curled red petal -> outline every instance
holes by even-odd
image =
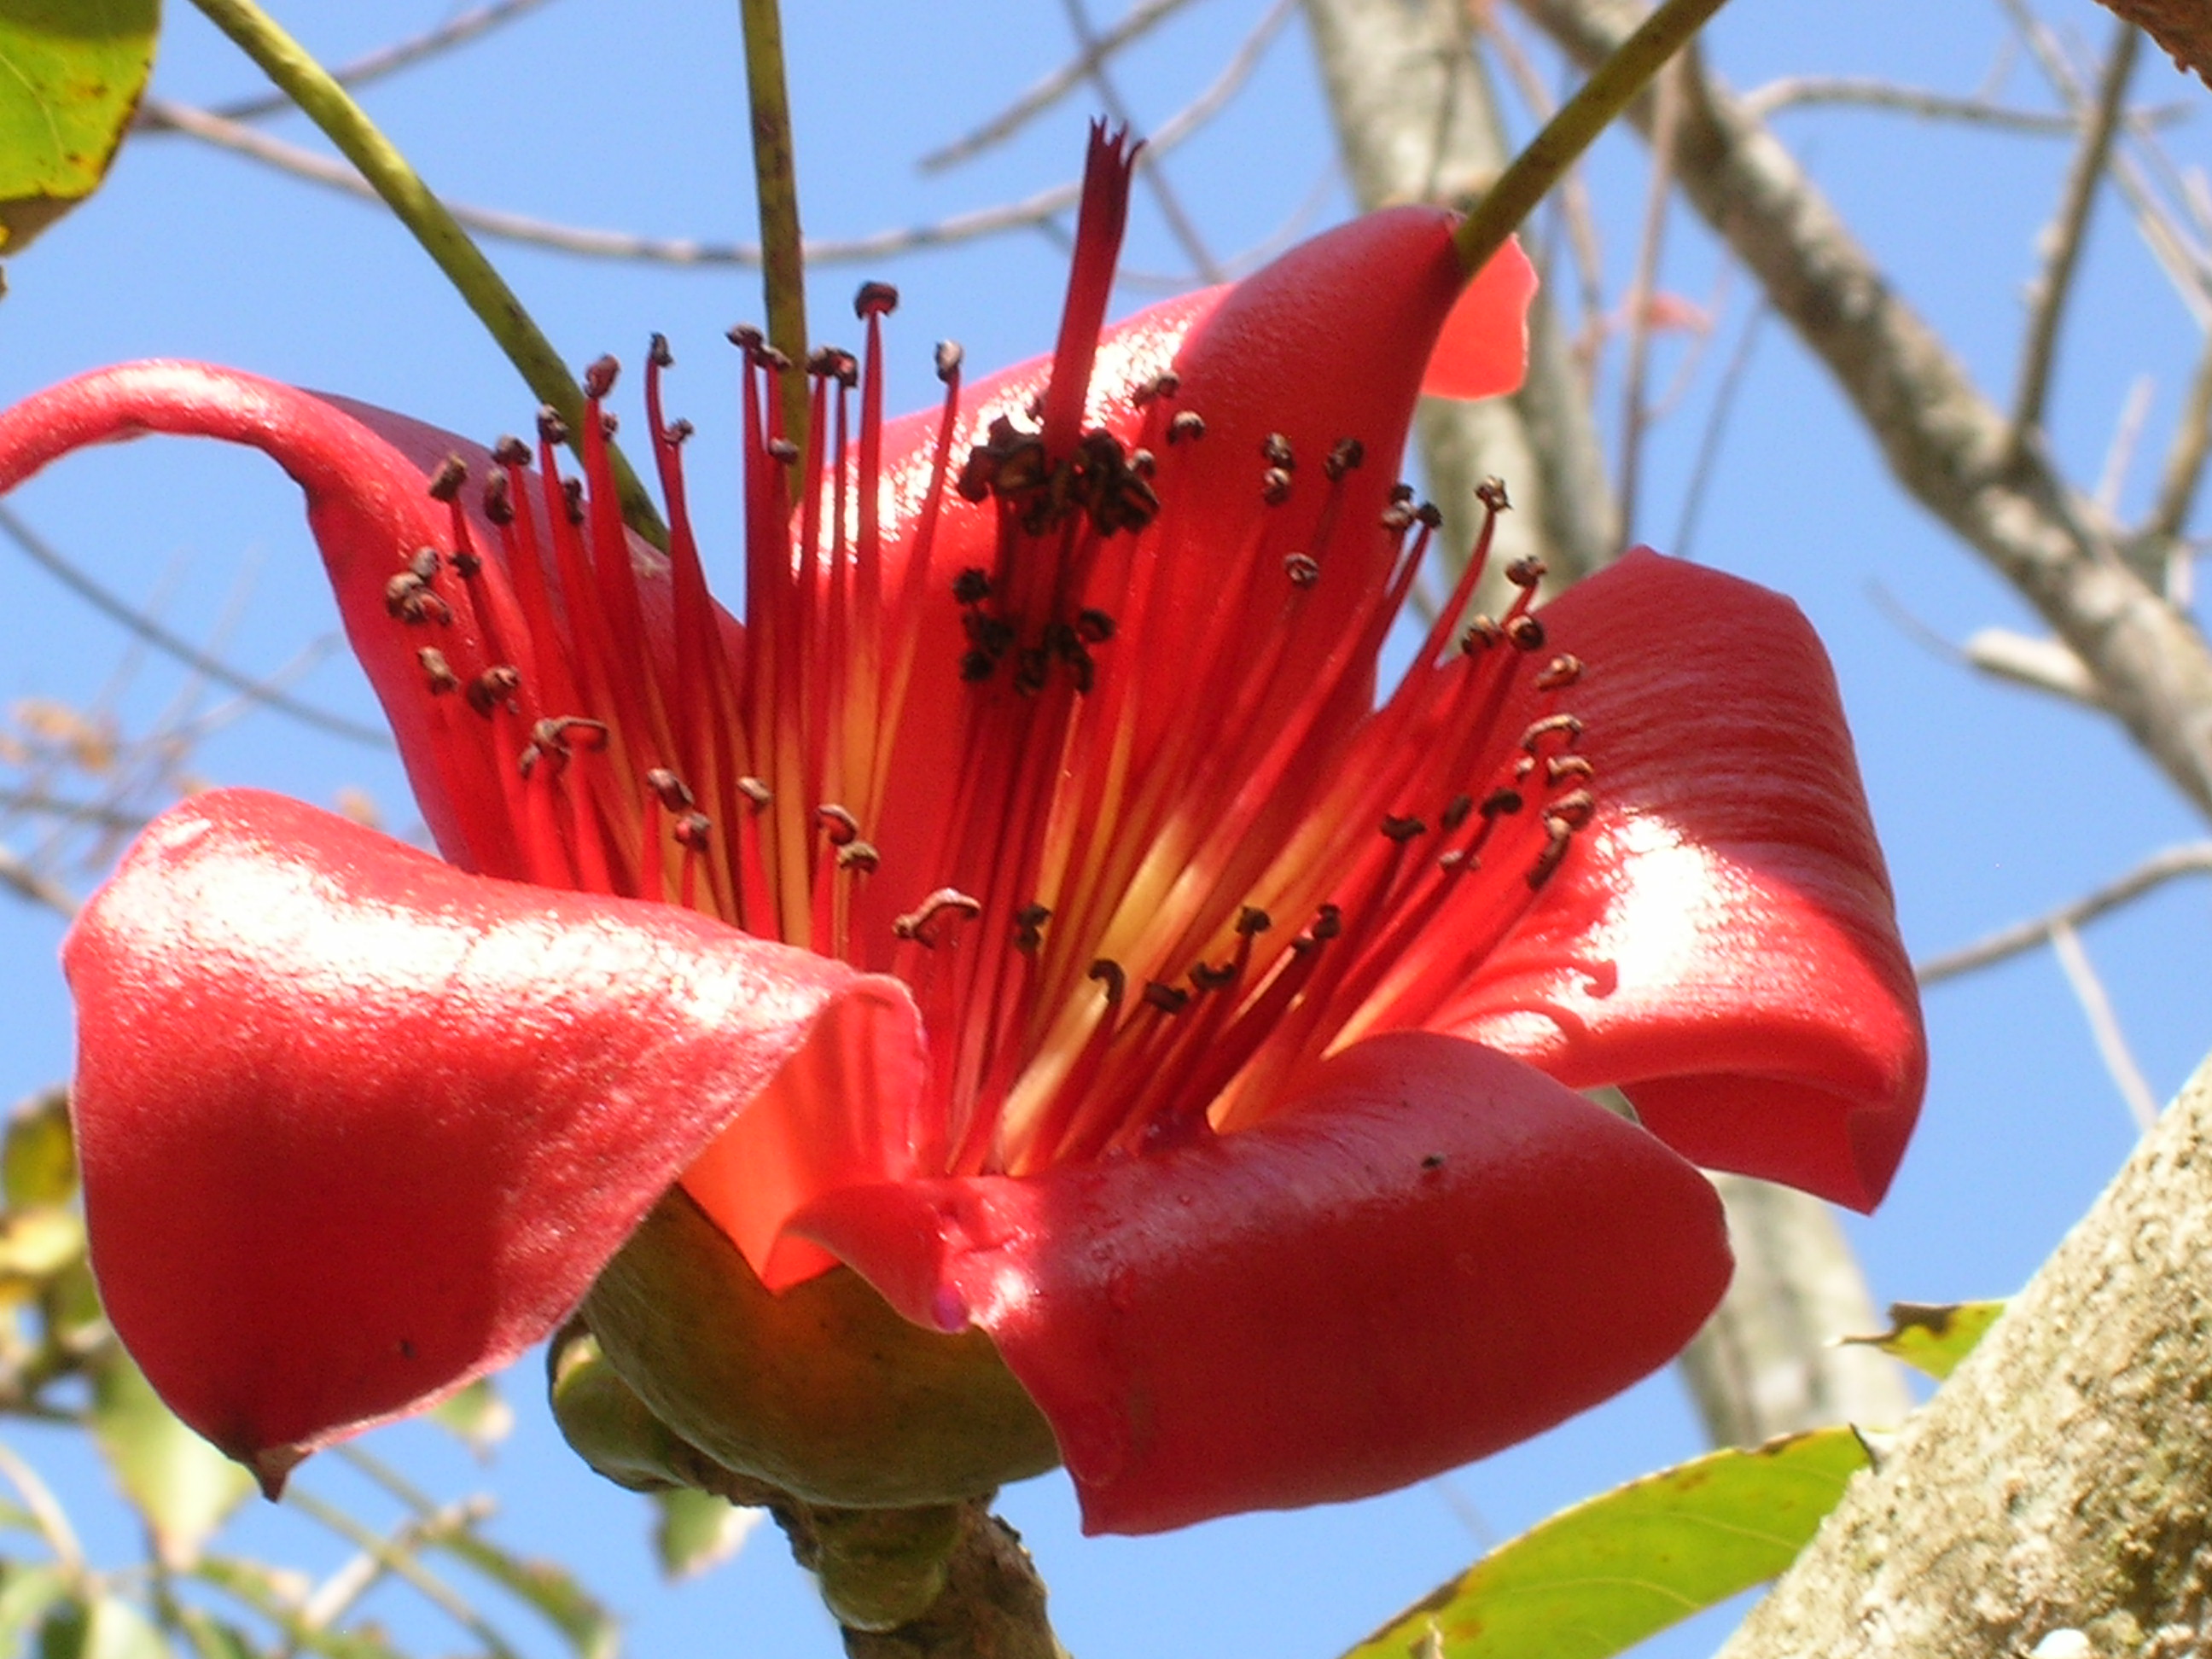
[[[1650,1135],[1498,1054],[1435,1033],[1398,1032],[1363,1042],[1321,1066],[1298,1097],[1258,1127],[1165,1152],[1018,1179],[944,1180],[836,1192],[793,1223],[852,1263],[908,1317],[947,1329],[982,1327],[1052,1424],[1092,1531],[1152,1532],[1233,1511],[1338,1500],[1387,1490],[1526,1437],[1612,1394],[1673,1356],[1720,1297],[1730,1268],[1719,1203],[1706,1181]]]
[[[567,1316],[605,1260],[702,1147],[793,1065],[826,1048],[868,1059],[882,1088],[913,1084],[921,1066],[918,1023],[903,988],[673,908],[543,890],[469,875],[345,820],[256,791],[193,797],[152,825],[76,925],[64,958],[80,1013],[74,1098],[94,1268],[114,1328],[173,1409],[216,1445],[276,1479],[304,1451],[411,1408],[510,1359]]]
[[[1516,241],[1509,240],[1477,273],[1460,295],[1445,320],[1426,367],[1420,390],[1426,395],[1463,399],[1480,398],[1516,391],[1526,375],[1528,355],[1527,310],[1538,288],[1537,274]]]
[[[1581,682],[1560,702],[1588,723],[1581,744],[1594,763],[1598,811],[1536,905],[1441,1024],[1524,1057],[1573,1086],[1622,1084],[1650,1127],[1692,1161],[1792,1183],[1845,1204],[1871,1209],[1886,1190],[1917,1117],[1927,1065],[1920,1006],[1832,672],[1819,640],[1795,604],[1770,590],[1643,550],[1571,590],[1542,613],[1551,641],[1588,664]]]

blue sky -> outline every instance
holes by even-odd
[[[1834,653],[1912,948],[1929,954],[2063,901],[2203,827],[2105,720],[1971,675],[1899,626],[1897,610],[1954,641],[1989,623],[2036,629],[2024,606],[1889,483],[1869,441],[1800,347],[1769,322],[1752,360],[1692,551],[1796,597]],[[368,208],[179,138],[133,142],[104,195],[11,264],[0,316],[0,398],[133,356],[201,356],[381,403],[483,439],[526,422],[532,401],[412,243]],[[1159,1540],[1081,1540],[1064,1479],[1050,1475],[1006,1496],[1052,1585],[1062,1637],[1080,1655],[1331,1655],[1503,1536],[1565,1503],[1698,1449],[1677,1383],[1665,1376],[1547,1438],[1434,1483],[1361,1505],[1225,1521]],[[486,40],[373,88],[365,101],[434,185],[454,197],[574,223],[713,240],[753,234],[735,6],[674,0],[557,0]],[[1852,1226],[1879,1296],[1931,1300],[2005,1292],[2025,1278],[2125,1155],[2134,1133],[2057,965],[2042,953],[1930,994],[1935,1071],[1922,1131],[1881,1215]],[[1016,0],[808,0],[787,18],[807,227],[852,236],[1021,198],[1073,176],[1092,100],[1079,94],[969,167],[924,175],[915,159],[989,116],[1069,53],[1061,9]],[[257,456],[167,441],[84,455],[21,490],[10,504],[96,578],[255,674],[274,672],[337,625],[289,484]],[[1996,398],[2008,397],[2035,247],[2069,155],[2064,143],[1843,109],[1782,116],[1781,127],[1893,277]],[[834,1651],[824,1616],[772,1534],[709,1579],[666,1592],[652,1581],[642,1502],[598,1482],[553,1440],[526,1364],[509,1384],[523,1423],[489,1477],[426,1430],[396,1431],[394,1449],[443,1493],[494,1484],[503,1539],[568,1560],[629,1618],[633,1653]],[[634,362],[655,329],[678,350],[677,405],[700,424],[692,484],[708,545],[734,564],[733,397],[721,330],[760,309],[750,272],[640,267],[494,246],[494,258],[572,361],[611,349]],[[2107,198],[2059,365],[2052,445],[2072,477],[2094,480],[2132,385],[2149,379],[2148,434],[2119,498],[2139,511],[2201,344],[2197,327]],[[2002,15],[1983,0],[1865,0],[1847,7],[1735,0],[1710,37],[1714,65],[1738,87],[1789,73],[1874,75],[1963,94],[2000,70],[2006,97],[2048,106],[2031,66],[2004,64]],[[1188,209],[1224,256],[1348,212],[1307,42],[1293,21],[1229,111],[1165,161]],[[1048,346],[1065,270],[1061,244],[1031,232],[814,274],[817,331],[836,340],[862,276],[897,282],[893,405],[932,400],[931,344],[956,337],[983,368]],[[2212,960],[2203,883],[2178,885],[2084,933],[2145,1073],[2163,1097],[2212,1040]],[[172,666],[146,660],[117,687],[129,642],[36,569],[0,564],[0,697],[111,702],[126,730],[143,730],[179,690]],[[331,742],[262,713],[210,730],[191,761],[197,775],[330,800],[359,787],[403,826],[411,812],[390,756]],[[1641,537],[1670,538],[1716,382],[1753,297],[1692,221],[1675,219],[1665,286],[1717,312],[1716,354],[1652,442]],[[66,1073],[70,1038],[52,916],[0,902],[11,994],[0,1011],[0,1086],[20,1094]],[[1119,83],[1145,124],[1158,125],[1207,85],[1266,8],[1260,0],[1196,0],[1127,60]],[[436,22],[439,0],[290,0],[275,9],[327,63]],[[209,104],[260,89],[258,74],[185,6],[173,6],[156,90]],[[129,1526],[76,1450],[37,1435],[23,1440],[107,1560],[130,1559]],[[1643,179],[1641,150],[1613,141],[1593,169],[1613,282],[1626,280]],[[295,687],[317,704],[374,719],[368,688],[338,651]],[[340,1552],[278,1516],[241,1522],[245,1547],[311,1563]],[[1141,272],[1185,269],[1154,205],[1141,198],[1124,264]],[[2191,87],[2150,53],[2137,82],[2146,100],[2191,100]],[[2106,40],[2106,15],[2070,0],[2045,10],[2081,41]],[[432,1650],[457,1640],[431,1616],[395,1603],[391,1616]],[[2185,163],[2205,156],[2202,119],[2168,135]],[[1710,1627],[1666,1650],[1709,1650]],[[302,121],[268,130],[313,144]]]

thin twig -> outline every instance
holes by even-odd
[[[2165,459],[2157,497],[2150,514],[2136,533],[2137,540],[2156,546],[2172,542],[2184,533],[2212,447],[2212,334],[2208,336]]]
[[[0,530],[22,553],[97,611],[150,645],[198,672],[255,702],[319,730],[368,747],[389,749],[392,742],[387,732],[313,707],[226,665],[161,625],[84,574],[72,562],[33,532],[11,508],[0,505]]]
[[[1041,80],[1000,113],[963,136],[922,156],[916,165],[923,173],[946,170],[1005,141],[1079,85],[1114,54],[1189,3],[1189,0],[1144,0],[1100,35],[1073,60]]]
[[[1650,345],[1650,314],[1662,257],[1668,211],[1672,192],[1674,145],[1681,103],[1679,77],[1664,69],[1656,78],[1644,210],[1635,271],[1626,302],[1628,339],[1623,376],[1617,520],[1624,545],[1633,540],[1646,420],[1645,383]]]
[[[2039,280],[2011,418],[2009,449],[2014,453],[2042,422],[2058,335],[2098,190],[2108,167],[2129,83],[2139,55],[2141,31],[2122,21],[2108,57],[2092,110],[2064,183],[2061,205],[2048,233],[2045,264]]]
[[[1780,77],[1741,95],[1745,109],[1763,120],[1791,109],[1838,106],[1893,111],[1929,119],[1952,120],[2022,132],[2054,136],[2076,135],[2081,130],[2078,116],[2002,106],[1985,98],[1962,96],[1906,87],[1872,78],[1803,76]],[[2130,111],[2127,118],[2130,125],[2163,126],[2184,119],[2191,113],[2187,104],[2172,103]]]
[[[5,847],[0,847],[0,886],[4,886],[25,899],[52,909],[65,920],[74,920],[80,908],[76,898],[42,873],[29,861]]]
[[[2114,428],[2092,499],[2106,514],[2117,519],[2126,481],[2156,389],[2153,376],[2142,373],[2132,380]]]
[[[327,71],[252,0],[194,0],[201,11],[246,53],[357,167],[459,293],[540,401],[552,406],[575,435],[583,432],[584,398],[560,356],[501,276],[404,158]],[[627,524],[657,545],[665,546],[666,532],[653,503],[621,452],[610,441],[608,448]]]
[[[1916,965],[1916,975],[1922,987],[1933,986],[2044,945],[2059,927],[2076,929],[2172,880],[2194,875],[2212,875],[2212,840],[2171,846],[2152,855],[2121,878],[2040,917],[2003,928],[1960,949],[1929,958]]]
[[[85,1565],[81,1546],[59,1502],[35,1470],[10,1448],[0,1441],[0,1474],[14,1487],[64,1571],[73,1576],[82,1572]]]
[[[451,50],[545,3],[547,0],[496,0],[459,13],[433,28],[378,49],[331,70],[332,79],[349,88],[363,85]],[[210,112],[231,121],[247,122],[293,109],[292,100],[280,93],[234,100],[213,106]],[[142,108],[133,125],[145,127],[155,125]]]
[[[1678,557],[1689,558],[1707,491],[1717,471],[1722,441],[1770,308],[1763,297],[1754,304],[1717,386],[1685,492],[1681,512],[1674,539],[1668,550]]]
[[[2105,1066],[2128,1107],[2139,1131],[2147,1131],[2157,1121],[2159,1104],[2134,1058],[2108,996],[2072,926],[2059,921],[2051,928],[2050,943],[2084,1015]]]
[[[1220,268],[1154,156],[1140,149],[1137,160],[1138,173],[1150,191],[1170,233],[1202,281],[1211,285],[1223,280]],[[1088,70],[1086,74],[1109,119],[1127,131],[1139,131],[1138,124],[1109,71],[1084,0],[1062,0],[1063,9]]]
[[[463,1628],[497,1659],[520,1659],[515,1650],[453,1587],[422,1565],[413,1553],[416,1541],[427,1529],[419,1519],[404,1522],[386,1539],[341,1510],[295,1485],[286,1490],[283,1502],[297,1509],[362,1551],[373,1556],[381,1568],[404,1581]]]

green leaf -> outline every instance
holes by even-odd
[[[261,1659],[262,1651],[244,1632],[232,1624],[215,1619],[197,1607],[178,1607],[173,1613],[191,1645],[194,1659]]]
[[[158,0],[0,0],[0,252],[15,252],[97,187],[106,175],[151,72],[159,19]]]
[[[1945,1304],[1894,1302],[1890,1306],[1893,1329],[1877,1335],[1846,1337],[1848,1342],[1874,1346],[1939,1381],[1947,1378],[1978,1343],[2007,1305],[2002,1299]]]
[[[85,1246],[83,1226],[76,1212],[66,1208],[47,1206],[0,1214],[0,1280],[11,1281],[20,1289],[52,1278],[82,1256]]]
[[[39,1659],[168,1659],[167,1646],[159,1632],[133,1604],[118,1597],[103,1596],[88,1605],[72,1601],[52,1612],[40,1632]]]
[[[6,1208],[14,1210],[63,1204],[74,1196],[79,1177],[68,1111],[68,1094],[63,1088],[52,1088],[31,1097],[15,1110],[0,1142],[0,1194],[4,1194]]]
[[[23,1635],[45,1619],[56,1602],[67,1594],[70,1578],[62,1568],[43,1565],[28,1565],[0,1562],[0,1652],[19,1653],[24,1650]]]
[[[424,1541],[459,1559],[531,1607],[560,1632],[580,1659],[612,1659],[619,1646],[618,1622],[564,1567],[547,1560],[514,1556],[472,1531],[463,1529],[427,1537]]]
[[[129,1500],[143,1518],[152,1535],[157,1557],[173,1571],[183,1570],[197,1560],[202,1545],[255,1487],[252,1475],[188,1428],[163,1405],[136,1365],[118,1346],[103,1356],[94,1372],[91,1425],[94,1437]]]
[[[702,1573],[734,1556],[762,1515],[761,1510],[735,1506],[720,1497],[682,1486],[649,1495],[658,1513],[653,1540],[665,1577],[677,1582]]]
[[[378,1627],[366,1625],[340,1631],[307,1625],[300,1611],[306,1593],[263,1564],[245,1559],[210,1556],[204,1558],[191,1570],[193,1577],[228,1594],[271,1621],[283,1634],[289,1644],[328,1659],[404,1659],[401,1652]]]
[[[1351,1650],[1351,1659],[1601,1659],[1776,1575],[1786,1568],[1841,1497],[1850,1474],[1866,1465],[1864,1450],[1849,1428],[1836,1427],[1779,1438],[1754,1449],[1724,1449],[1637,1480],[1569,1509],[1496,1550]]]
[[[511,1431],[515,1421],[513,1408],[506,1402],[489,1377],[483,1377],[467,1385],[426,1413],[425,1419],[453,1434],[480,1458],[486,1457]]]

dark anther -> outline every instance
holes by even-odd
[[[1555,732],[1563,733],[1570,744],[1583,733],[1583,724],[1580,719],[1571,714],[1563,713],[1545,717],[1531,723],[1522,734],[1516,746],[1533,756],[1542,738]]]
[[[1096,663],[1088,652],[1079,647],[1064,655],[1073,689],[1080,695],[1087,696],[1094,690],[1096,680]]]
[[[428,492],[434,500],[449,503],[456,500],[467,475],[467,467],[458,454],[448,454],[432,472],[428,482]]]
[[[515,513],[508,475],[503,471],[494,474],[486,480],[482,495],[482,506],[485,517],[495,526],[504,526],[514,521]]]
[[[684,813],[676,819],[672,830],[672,837],[679,846],[690,852],[704,852],[711,843],[712,820],[703,812],[690,811]]]
[[[957,342],[947,340],[938,342],[934,359],[936,374],[940,381],[948,382],[958,373],[964,357],[963,349]]]
[[[936,943],[933,929],[938,918],[949,910],[970,920],[980,913],[981,907],[978,900],[953,888],[941,888],[927,896],[915,910],[894,919],[893,930],[896,936],[933,949]]]
[[[1504,627],[1505,637],[1516,649],[1526,653],[1533,653],[1544,647],[1547,638],[1546,630],[1540,618],[1523,613],[1510,618]]]
[[[1561,795],[1551,801],[1548,807],[1549,815],[1564,822],[1571,829],[1580,829],[1588,823],[1595,810],[1595,797],[1589,789],[1579,788]]]
[[[1292,449],[1285,435],[1279,432],[1273,432],[1262,438],[1259,452],[1270,465],[1287,471],[1294,468],[1295,463]]]
[[[825,802],[813,809],[816,823],[833,847],[848,846],[859,838],[859,825],[854,815],[841,805]]]
[[[1521,793],[1512,788],[1500,787],[1492,791],[1480,803],[1480,811],[1486,819],[1517,814],[1523,808],[1524,801]]]
[[[1317,942],[1324,942],[1337,938],[1342,933],[1342,918],[1340,908],[1333,902],[1325,902],[1318,907],[1315,920],[1309,931],[1310,937]]]
[[[684,417],[679,417],[668,425],[663,434],[671,445],[680,447],[694,435],[696,428],[692,422]]]
[[[1284,563],[1285,575],[1293,586],[1301,588],[1310,588],[1317,581],[1320,573],[1320,565],[1310,556],[1301,551],[1286,556]]]
[[[610,439],[616,435],[619,428],[619,419],[613,412],[602,410],[599,418],[603,435]]]
[[[441,598],[429,590],[422,579],[409,569],[396,573],[386,584],[385,597],[387,613],[406,623],[415,626],[433,620],[442,625],[450,625],[453,617],[450,608]]]
[[[1432,1152],[1425,1155],[1421,1160],[1421,1166],[1425,1170],[1434,1171],[1443,1168],[1446,1162],[1445,1157],[1443,1153]]]
[[[726,338],[750,357],[757,353],[764,342],[764,335],[758,326],[749,324],[737,324],[726,330]]]
[[[1533,556],[1523,556],[1509,562],[1504,573],[1510,583],[1525,589],[1531,589],[1539,585],[1547,568],[1541,559]]]
[[[1288,499],[1291,492],[1292,480],[1290,472],[1280,468],[1269,468],[1261,474],[1261,493],[1263,501],[1269,506],[1279,506]]]
[[[1332,482],[1339,480],[1346,473],[1358,468],[1363,464],[1364,457],[1364,445],[1359,439],[1348,437],[1340,440],[1332,447],[1324,461],[1324,475]]]
[[[434,696],[448,695],[459,688],[459,682],[442,652],[435,647],[425,647],[417,651],[418,661],[425,674],[429,691]]]
[[[1140,477],[1149,479],[1157,473],[1157,459],[1153,452],[1146,448],[1139,447],[1130,451],[1127,464],[1130,471]]]
[[[835,854],[836,865],[840,869],[863,874],[874,872],[880,864],[880,856],[877,848],[869,842],[856,839],[837,848]]]
[[[1389,500],[1394,502],[1412,502],[1417,494],[1413,485],[1401,481],[1393,485],[1389,495]]]
[[[503,434],[496,441],[491,451],[494,459],[503,465],[526,468],[531,463],[533,455],[528,446],[520,439],[512,434]]]
[[[1133,408],[1142,409],[1158,398],[1172,398],[1180,388],[1179,376],[1171,371],[1164,371],[1152,379],[1139,385],[1130,394],[1130,401]]]
[[[530,738],[531,746],[538,750],[565,757],[576,748],[594,751],[605,748],[608,729],[604,722],[580,716],[563,716],[542,719],[533,724]]]
[[[1179,410],[1170,421],[1167,430],[1167,441],[1171,445],[1189,441],[1195,442],[1205,435],[1206,424],[1203,419],[1193,410]]]
[[[489,717],[498,707],[508,702],[520,689],[520,675],[512,665],[496,665],[485,670],[469,683],[465,691],[465,697],[471,708],[482,716]]]
[[[536,417],[537,430],[542,441],[550,446],[557,447],[566,443],[568,434],[568,426],[557,411],[549,404],[540,406]]]
[[[1418,817],[1391,814],[1382,817],[1380,831],[1385,838],[1396,844],[1402,845],[1426,832],[1427,825]]]
[[[1016,653],[1012,685],[1018,694],[1034,695],[1044,690],[1049,679],[1050,655],[1042,647],[1026,647]]]
[[[863,283],[857,290],[854,302],[855,316],[861,319],[887,314],[895,310],[899,301],[898,289],[890,283],[872,280]]]
[[[1493,476],[1484,478],[1476,487],[1474,493],[1479,502],[1493,514],[1504,513],[1510,508],[1504,482],[1500,478]]]
[[[1194,985],[1201,992],[1213,992],[1225,988],[1237,978],[1237,967],[1234,962],[1212,966],[1202,962],[1194,965],[1189,971],[1189,976]]]
[[[774,801],[773,791],[760,778],[746,775],[738,779],[735,786],[738,793],[744,796],[756,812],[766,810]]]
[[[1050,908],[1033,901],[1016,912],[1014,943],[1017,949],[1026,954],[1034,954],[1042,947],[1043,926],[1051,918]]]
[[[1474,811],[1474,803],[1472,795],[1462,793],[1454,796],[1440,814],[1440,823],[1443,830],[1448,833],[1456,830],[1463,824]]]
[[[756,362],[778,377],[793,368],[792,358],[774,345],[763,344],[756,349],[752,355]]]
[[[1554,657],[1535,678],[1534,683],[1536,690],[1547,691],[1574,684],[1579,678],[1583,670],[1583,660],[1571,654],[1563,654]]]
[[[787,465],[794,462],[799,459],[799,452],[798,445],[787,438],[777,437],[768,440],[765,445],[766,451],[772,459]]]
[[[471,580],[479,574],[483,567],[483,560],[472,551],[464,549],[454,553],[452,557],[453,568],[465,581]]]
[[[811,374],[834,380],[848,389],[857,385],[859,375],[858,360],[850,352],[836,347],[817,348],[809,357],[808,372]]]
[[[1416,521],[1432,532],[1440,527],[1443,522],[1443,510],[1433,502],[1424,501],[1415,507],[1413,515]]]
[[[648,362],[654,367],[665,369],[673,366],[674,360],[668,339],[665,334],[656,331],[651,335],[648,346]]]
[[[1118,1006],[1125,995],[1127,979],[1126,973],[1120,964],[1109,959],[1101,958],[1091,963],[1086,972],[1086,977],[1104,986],[1107,1000],[1109,1006]]]
[[[990,585],[988,574],[980,567],[970,567],[962,570],[954,579],[953,592],[956,601],[963,605],[979,605],[990,595]]]
[[[680,811],[694,806],[695,799],[691,791],[673,771],[665,768],[653,768],[645,774],[644,781],[663,808],[672,812]]]
[[[1460,647],[1464,654],[1474,655],[1494,647],[1504,640],[1504,632],[1496,621],[1486,614],[1479,613],[1470,619],[1460,639]]]
[[[1087,606],[1078,612],[1074,630],[1080,640],[1088,644],[1097,644],[1109,641],[1114,637],[1116,625],[1113,617],[1103,610]]]
[[[1190,1001],[1190,993],[1159,981],[1147,981],[1142,994],[1145,1004],[1163,1013],[1172,1016],[1182,1012]]]
[[[1254,936],[1268,931],[1273,927],[1272,917],[1263,909],[1249,905],[1241,907],[1236,926],[1237,933],[1245,936]]]
[[[615,385],[619,371],[619,362],[611,355],[602,355],[587,366],[583,374],[583,386],[587,397],[593,399],[604,398]]]
[[[970,649],[963,653],[960,662],[960,674],[964,683],[979,683],[990,678],[994,670],[996,659],[988,653],[980,649]]]
[[[440,555],[434,547],[426,546],[417,550],[409,559],[406,568],[422,582],[427,585],[433,580],[441,564]]]
[[[1545,768],[1547,783],[1555,786],[1571,777],[1587,781],[1594,777],[1594,766],[1587,757],[1577,753],[1547,757]]]
[[[1547,815],[1543,822],[1547,838],[1547,843],[1538,853],[1527,875],[1528,884],[1532,889],[1540,889],[1548,880],[1564,859],[1574,833],[1573,826],[1558,817]]]
[[[1401,534],[1414,523],[1415,511],[1410,501],[1393,500],[1384,507],[1380,521],[1383,528],[1394,535]]]
[[[586,522],[585,490],[583,479],[572,477],[562,480],[562,491],[565,514],[571,525],[580,526]]]

